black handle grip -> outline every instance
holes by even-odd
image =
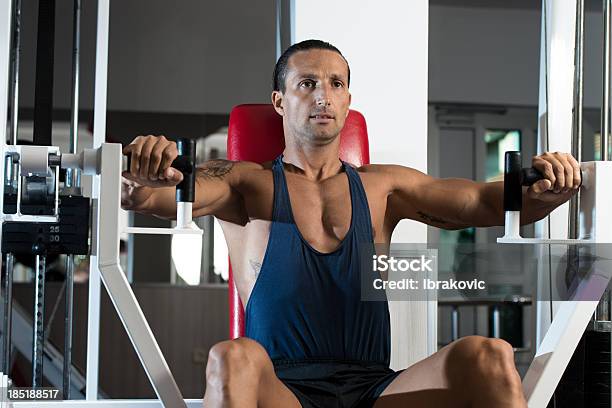
[[[545,178],[543,174],[535,168],[522,168],[521,151],[506,151],[505,156],[504,181],[504,211],[520,211],[522,207],[522,186],[530,186],[536,182]]]
[[[179,171],[183,174],[183,179],[176,187],[176,202],[193,202],[195,197],[195,142],[190,139],[179,138],[176,143],[177,143],[178,157],[172,161],[171,167]],[[127,160],[127,166],[128,172],[131,167],[131,154],[126,154]]]
[[[504,172],[504,211],[520,211],[522,206],[522,179],[522,172],[521,153],[518,151],[509,151],[505,153]]]
[[[176,187],[176,202],[194,202],[195,194],[195,144],[194,140],[188,139],[177,139],[177,147],[179,155],[172,164],[173,168],[176,161],[177,166],[176,168],[183,173],[183,179]]]

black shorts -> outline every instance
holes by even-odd
[[[296,396],[303,408],[359,408],[372,407],[377,398],[401,371],[395,372],[385,365],[381,364],[362,362],[351,362],[335,360],[318,360],[298,361],[276,360],[274,364],[276,375]]]

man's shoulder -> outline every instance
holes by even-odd
[[[396,164],[367,164],[357,168],[356,169],[364,181],[368,179],[375,183],[387,183],[393,189],[410,185],[415,185],[426,180],[427,176],[423,173],[413,168]]]
[[[250,161],[237,161],[225,159],[212,159],[204,162],[197,166],[197,175],[199,180],[213,180],[222,181],[232,186],[236,187],[243,183],[253,179],[253,175],[257,180],[261,174],[271,170],[271,166],[268,162],[264,163],[258,163]]]
[[[263,170],[269,167],[272,167],[268,164],[273,162],[271,162],[259,163],[251,161],[241,160],[239,161],[231,161],[233,162],[237,169],[246,170]]]
[[[369,164],[364,164],[360,166],[359,167],[351,164],[351,166],[357,170],[358,171],[365,173],[379,173],[387,171],[390,165],[386,164],[381,164],[367,163]]]
[[[258,163],[250,161],[240,160],[218,159],[211,159],[204,162],[197,167],[207,169],[230,169],[232,172],[243,171],[264,170],[270,168],[272,162]]]
[[[393,171],[389,164],[365,164],[358,167],[351,164],[351,166],[356,170],[360,177],[366,188],[384,188],[389,189],[392,184],[393,178]]]
[[[366,174],[379,175],[387,176],[392,175],[399,173],[406,173],[417,172],[417,170],[404,166],[396,164],[365,164],[359,167],[353,166],[358,172]]]

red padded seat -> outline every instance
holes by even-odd
[[[276,112],[271,104],[245,104],[234,107],[230,114],[227,144],[227,158],[231,160],[250,161],[260,163],[272,160],[282,152],[285,146],[283,132],[282,117]],[[351,109],[340,135],[340,158],[358,167],[369,162],[369,154],[367,130],[364,116]],[[244,309],[233,279],[230,258],[229,277],[230,337],[233,339],[244,335]]]

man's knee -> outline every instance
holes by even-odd
[[[258,379],[263,371],[271,364],[264,348],[256,342],[250,339],[243,338],[233,340],[225,341],[216,344],[210,349],[208,359],[206,371],[207,382],[211,385],[216,385],[227,387],[236,380],[242,381],[246,380],[254,381]]]
[[[490,383],[494,382],[499,385],[516,388],[520,386],[520,378],[517,373],[514,361],[514,352],[512,346],[507,342],[501,339],[489,338],[478,336],[469,336],[458,340],[456,347],[459,353],[463,354],[463,359],[467,359],[466,363],[474,370],[478,377]]]

